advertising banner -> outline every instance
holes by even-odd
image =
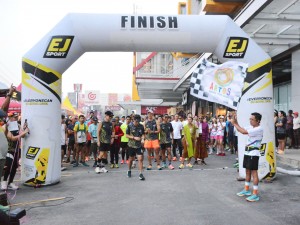
[[[229,61],[219,65],[210,62],[205,59],[198,66],[192,75],[190,82],[190,94],[198,98],[217,103],[224,105],[228,107],[236,110],[240,99],[242,95],[242,91],[244,84],[244,80],[246,77],[246,72],[248,65],[241,62]]]
[[[94,90],[87,90],[89,91],[85,91],[85,96],[84,101],[85,105],[98,105],[100,102],[100,91]]]

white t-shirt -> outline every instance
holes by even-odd
[[[209,125],[210,133],[211,136],[216,136],[217,134],[217,124],[213,123],[214,124],[210,123]]]
[[[293,121],[293,129],[295,130],[300,128],[300,117],[296,117],[298,118],[294,118]]]
[[[66,125],[65,124],[61,124],[61,145],[66,145]]]
[[[248,138],[246,144],[247,147],[252,147],[260,149],[261,148],[261,144],[263,137],[263,128],[260,126],[254,128],[251,126],[247,127],[244,129],[247,130],[248,134]],[[259,150],[253,150],[251,151],[245,151],[245,153],[243,154],[250,156],[261,156]]]
[[[183,128],[182,122],[178,120],[177,123],[175,120],[171,122],[173,129],[174,139],[181,139],[181,131]]]
[[[225,122],[222,122],[222,126],[221,125],[220,121],[219,123],[218,121],[217,128],[217,135],[222,136],[224,136],[224,131],[226,124]],[[221,127],[223,126],[223,128]]]

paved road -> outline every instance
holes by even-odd
[[[106,174],[95,174],[92,169],[83,167],[75,168],[69,167],[63,174],[61,183],[56,185],[37,189],[22,187],[18,192],[12,203],[26,202],[51,198],[64,197],[74,197],[72,201],[58,206],[33,208],[27,211],[27,216],[22,220],[22,224],[39,225],[57,225],[66,224],[75,225],[79,224],[124,225],[165,225],[169,224],[180,225],[184,224],[195,225],[249,225],[300,224],[299,205],[300,194],[299,189],[300,177],[293,177],[288,175],[278,174],[277,179],[272,183],[261,182],[259,186],[261,195],[261,201],[254,203],[249,203],[244,198],[234,195],[243,188],[243,182],[236,181],[237,174],[236,169],[232,169],[232,164],[235,160],[235,156],[231,155],[225,157],[211,156],[207,159],[208,166],[197,166],[192,170],[187,169],[179,170],[177,162],[175,171],[163,170],[144,171],[146,181],[138,181],[138,172],[134,170],[132,178],[127,178],[125,164],[118,169],[111,170]],[[26,206],[27,210],[33,206],[45,206],[63,203],[63,201],[57,201]]]

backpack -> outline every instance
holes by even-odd
[[[84,125],[84,128],[82,129],[80,129],[80,124],[78,124],[77,137],[77,142],[80,143],[86,142],[86,124],[82,124]]]

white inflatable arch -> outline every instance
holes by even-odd
[[[249,64],[248,72],[242,98],[239,105],[238,120],[242,126],[249,125],[249,117],[252,112],[259,112],[263,115],[262,123],[264,130],[264,156],[260,158],[259,171],[260,178],[274,178],[276,171],[274,149],[273,92],[271,66],[271,59],[250,37],[227,16],[167,15],[117,15],[95,14],[79,14],[69,14],[46,35],[23,57],[22,64],[22,122],[27,119],[30,130],[30,135],[24,139],[22,149],[22,181],[28,185],[47,185],[54,184],[60,181],[61,173],[60,163],[61,159],[61,121],[61,87],[62,75],[84,52],[109,52],[113,51],[138,52],[168,51],[173,52],[212,52],[223,62],[230,60],[242,61]],[[245,144],[245,136],[239,136],[240,162]],[[240,167],[240,175],[245,177],[245,171]]]

